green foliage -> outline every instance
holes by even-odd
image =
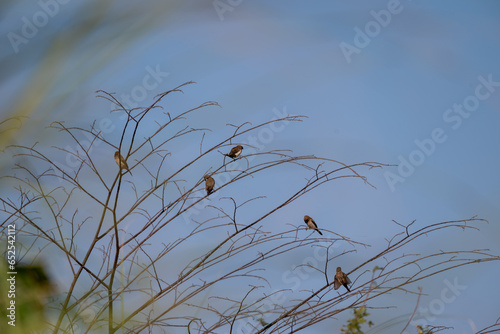
[[[361,306],[363,307],[353,309],[354,315],[354,317],[348,321],[347,328],[347,329],[343,328],[341,329],[341,333],[352,334],[363,334],[363,331],[361,329],[361,325],[367,323],[369,327],[373,326],[373,322],[371,321],[367,321],[365,318],[370,315],[367,311],[365,306]]]
[[[0,298],[0,314],[2,317],[0,324],[0,333],[19,333],[36,332],[41,331],[44,327],[47,300],[53,296],[53,286],[45,272],[45,268],[40,265],[36,265],[16,264],[14,270],[9,269],[4,263],[0,263],[0,272],[6,273],[11,271],[15,273],[6,275],[7,279],[3,279],[0,283],[0,293],[7,298]]]

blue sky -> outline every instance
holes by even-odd
[[[268,122],[277,112],[308,116],[302,123],[288,125],[266,144],[265,149],[292,149],[296,155],[313,154],[349,163],[371,161],[393,164],[413,160],[414,170],[403,177],[396,166],[366,173],[376,190],[352,179],[323,188],[303,198],[289,210],[278,215],[283,222],[301,224],[303,214],[312,215],[319,225],[379,248],[396,229],[392,219],[405,224],[415,219],[421,224],[479,216],[490,223],[468,240],[442,235],[441,245],[462,248],[489,248],[498,255],[500,184],[498,175],[500,132],[500,69],[497,62],[500,57],[500,4],[495,1],[468,2],[444,1],[360,1],[355,3],[286,1],[232,1],[231,10],[218,12],[212,1],[143,1],[140,5],[130,1],[117,3],[72,1],[57,8],[57,12],[25,43],[15,45],[9,39],[10,32],[22,35],[23,16],[31,20],[43,8],[34,2],[24,1],[10,7],[3,5],[0,97],[4,103],[2,118],[18,115],[28,115],[21,132],[14,132],[13,143],[52,142],[40,124],[47,125],[55,119],[83,126],[109,116],[110,104],[94,96],[99,89],[130,96],[139,105],[148,105],[155,95],[190,80],[197,82],[171,101],[173,109],[213,100],[221,105],[223,109],[199,116],[193,123],[212,128],[213,143],[220,140],[228,131],[225,123]],[[499,266],[492,262],[442,274],[425,284],[421,305],[429,305],[448,282],[458,278],[467,288],[432,323],[453,323],[456,333],[473,333],[470,323],[478,330],[495,322],[500,308]],[[413,296],[399,295],[392,302],[402,308],[389,312],[398,316],[411,313],[415,301]],[[389,13],[388,7],[394,10],[385,26],[376,23],[374,14]],[[472,103],[463,116],[448,109],[462,103]],[[374,311],[374,324],[392,320],[389,314]],[[269,189],[269,196],[279,197],[288,187],[278,185]],[[358,31],[370,34],[367,45],[356,44]],[[358,51],[346,57],[340,46],[348,44]],[[316,325],[310,332],[320,333],[333,324]],[[360,252],[346,260],[345,264],[363,260]],[[179,148],[197,149],[198,143],[180,143]],[[415,141],[427,143],[428,154],[422,153]],[[147,75],[151,89],[139,90]],[[400,179],[391,185],[388,172]],[[112,131],[109,136],[118,140],[120,131]],[[332,326],[341,326],[346,318],[341,318]],[[273,171],[264,181],[273,182]],[[423,241],[421,247],[436,247]]]

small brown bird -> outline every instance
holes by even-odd
[[[243,147],[240,145],[234,147],[230,150],[229,154],[225,155],[233,159],[235,159],[242,153]]]
[[[322,235],[321,231],[318,228],[315,222],[310,216],[306,215],[304,217],[304,222],[307,224],[308,228],[316,230],[320,235]]]
[[[215,185],[215,181],[211,176],[207,175],[204,176],[204,177],[206,185],[205,188],[207,192],[207,196],[210,195],[213,190]]]
[[[350,290],[348,286],[351,282],[350,280],[345,273],[342,272],[341,267],[337,267],[336,272],[334,279],[334,289],[336,290],[342,285],[346,288],[349,293],[350,291]]]
[[[127,170],[131,175],[133,175],[132,174],[125,160],[117,150],[114,155],[115,160],[118,165],[120,168],[120,170],[123,169]]]

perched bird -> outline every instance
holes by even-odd
[[[125,160],[117,150],[114,155],[115,160],[118,165],[121,168],[119,169],[124,169],[128,171],[132,175],[131,171],[130,171],[128,166]]]
[[[337,267],[336,272],[334,279],[334,289],[336,290],[342,285],[346,288],[349,293],[350,291],[350,290],[348,286],[351,282],[350,280],[345,273],[342,272],[341,267]]]
[[[322,235],[321,231],[318,228],[315,222],[312,218],[307,215],[305,215],[304,218],[304,222],[307,224],[308,228],[316,230],[320,235]]]
[[[226,156],[231,157],[229,158],[235,159],[242,153],[243,147],[240,145],[234,147],[230,150],[229,154],[226,154]]]
[[[207,175],[204,176],[206,186],[205,187],[205,188],[207,192],[207,197],[213,190],[215,185],[215,181],[211,176]]]

